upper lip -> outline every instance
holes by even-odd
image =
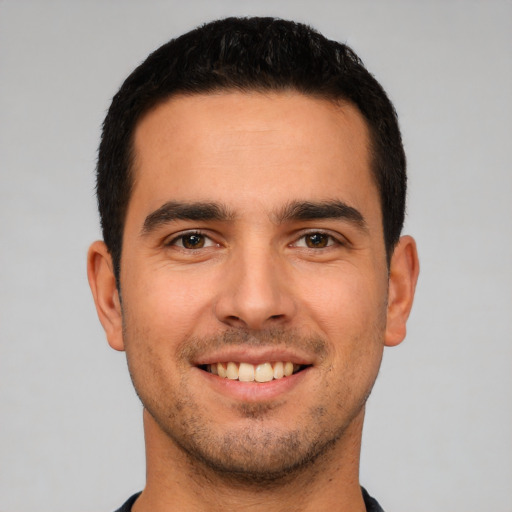
[[[255,365],[270,362],[291,362],[298,365],[310,365],[315,364],[316,360],[315,356],[311,354],[306,354],[302,351],[287,348],[271,347],[260,347],[256,348],[252,347],[234,346],[213,351],[202,355],[193,361],[194,365],[199,366],[217,363],[238,362],[243,362]]]

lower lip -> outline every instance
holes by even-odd
[[[282,395],[291,391],[301,383],[307,377],[310,372],[312,367],[308,367],[290,376],[262,383],[254,382],[245,382],[223,378],[197,368],[196,369],[206,381],[208,385],[212,387],[214,391],[222,395],[236,400],[250,402],[267,401],[278,398]]]

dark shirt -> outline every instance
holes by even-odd
[[[363,487],[362,492],[367,512],[384,512],[376,500],[371,497]],[[123,506],[115,512],[131,512],[132,506],[140,494],[139,492],[128,499]]]
[[[131,512],[132,506],[138,497],[141,493],[140,492],[132,496],[118,509],[114,512]]]
[[[377,501],[369,495],[365,489],[361,488],[367,512],[384,512]]]

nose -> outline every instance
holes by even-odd
[[[226,266],[222,284],[215,305],[215,315],[219,321],[231,327],[259,330],[283,326],[291,321],[296,312],[297,307],[291,289],[291,284],[286,277],[287,273],[284,268],[284,263],[280,261],[279,255],[273,253],[270,248],[249,248],[234,255]]]

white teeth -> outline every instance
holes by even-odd
[[[284,375],[284,367],[282,362],[276,362],[274,366],[274,375],[273,375],[275,379],[279,379],[283,377]]]
[[[244,363],[240,363],[238,371],[238,379],[241,381],[247,382],[251,382],[255,380],[255,369],[253,365],[252,364]]]
[[[237,365],[233,362],[229,362],[227,365],[226,375],[228,379],[234,380],[238,379],[238,370]]]
[[[293,371],[293,363],[289,362],[286,362],[284,365],[284,376],[288,376],[292,375]]]
[[[218,363],[217,366],[217,371],[219,376],[223,378],[225,378],[227,377],[226,370],[225,366],[221,363]]]
[[[273,369],[271,363],[265,363],[257,366],[255,370],[255,380],[258,382],[268,382],[273,380]]]
[[[243,362],[239,363],[232,362],[224,363],[219,363],[208,365],[208,369],[212,374],[217,375],[222,378],[227,378],[231,380],[238,380],[244,382],[268,382],[274,379],[279,379],[290,376],[301,367],[299,365],[295,365],[291,362],[279,362],[272,363],[267,362],[257,365]]]

